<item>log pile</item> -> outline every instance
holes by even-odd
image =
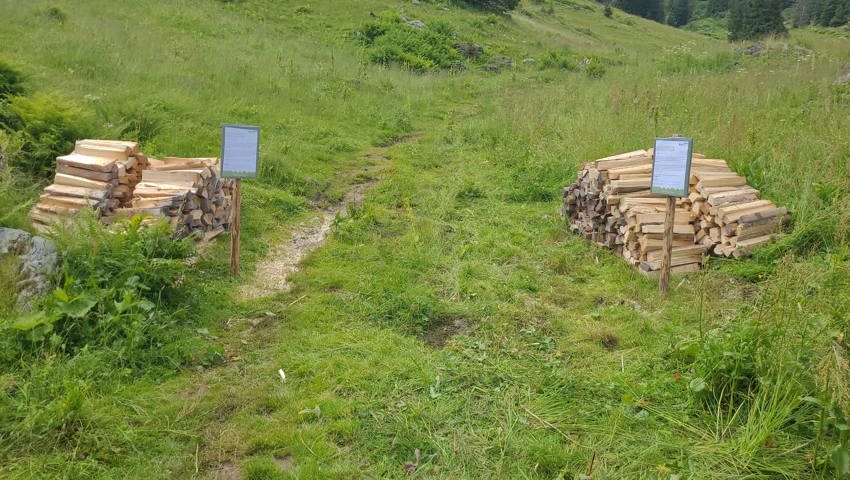
[[[53,184],[47,187],[29,214],[36,228],[42,230],[51,223],[62,220],[84,208],[94,208],[100,215],[109,216],[116,209],[129,204],[132,199],[133,190],[142,177],[142,172],[148,165],[148,158],[139,151],[138,143],[121,141],[85,139],[77,141],[73,153],[57,157],[56,173]]]
[[[229,229],[233,212],[232,199],[233,180],[220,178],[219,158],[187,158],[167,157],[161,160],[150,158],[139,152],[138,143],[106,140],[81,140],[76,143],[75,150],[70,154],[58,157],[54,184],[47,187],[30,214],[36,229],[43,230],[53,223],[62,221],[84,208],[94,209],[103,223],[110,224],[121,218],[129,218],[137,214],[145,217],[144,222],[151,222],[162,216],[167,218],[179,239],[194,235],[198,240],[208,241]]]
[[[647,275],[656,275],[661,268],[666,198],[651,194],[652,149],[631,152],[601,159],[584,164],[579,172],[577,181],[563,190],[564,203],[562,213],[569,219],[571,228],[596,244],[615,251]],[[738,258],[751,252],[753,248],[768,243],[773,239],[786,215],[786,210],[758,197],[759,192],[746,184],[746,179],[732,171],[724,160],[708,159],[697,153],[692,159],[689,196],[677,199],[674,221],[671,273],[676,274],[698,271],[706,254]]]
[[[127,208],[118,210],[116,215],[128,217],[139,214],[148,217],[166,216],[180,239],[194,234],[199,240],[208,241],[229,229],[231,221],[233,180],[220,178],[219,158],[187,158],[167,157],[162,160],[151,159],[149,169],[142,171],[142,179],[135,189],[131,205]]]

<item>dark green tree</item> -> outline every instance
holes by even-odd
[[[471,5],[478,8],[499,12],[506,12],[514,9],[519,5],[519,0],[465,0],[467,4]]]
[[[829,27],[836,27],[846,24],[850,18],[850,0],[820,0],[817,5],[816,22],[819,25]]]
[[[796,0],[794,3],[792,13],[792,23],[795,28],[797,28],[809,25],[813,22],[814,18],[813,17],[817,4],[817,0]]]
[[[781,14],[782,0],[732,0],[730,7],[729,22],[729,40],[733,41],[753,39],[772,34],[780,35],[787,33]]]
[[[709,0],[707,5],[706,14],[709,16],[717,16],[729,10],[729,0]]]
[[[617,6],[626,12],[646,18],[659,22],[663,22],[665,19],[665,15],[664,6],[662,0],[617,0]]]
[[[691,15],[691,7],[690,0],[673,0],[668,18],[668,24],[675,27],[680,27],[685,25],[690,21]]]

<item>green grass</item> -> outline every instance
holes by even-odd
[[[337,222],[327,244],[306,259],[293,291],[257,301],[240,299],[228,271],[226,240],[211,245],[186,276],[183,291],[199,292],[172,314],[222,353],[218,361],[191,360],[170,373],[157,370],[119,376],[103,368],[110,352],[94,348],[70,358],[49,352],[0,375],[0,421],[30,436],[23,444],[0,435],[0,476],[12,478],[214,478],[221,465],[235,465],[249,478],[406,478],[405,461],[418,465],[414,476],[448,478],[817,478],[831,475],[830,450],[843,445],[837,429],[806,395],[847,408],[845,340],[850,334],[850,245],[847,234],[850,104],[831,85],[849,59],[843,39],[806,30],[791,39],[815,50],[813,58],[777,53],[726,68],[730,45],[621,14],[606,20],[599,4],[556,2],[552,16],[532,1],[507,18],[421,2],[189,2],[61,2],[61,23],[43,1],[0,8],[10,20],[0,30],[1,54],[31,69],[30,88],[60,93],[92,110],[107,134],[116,112],[148,111],[161,126],[143,147],[153,154],[215,155],[221,121],[255,123],[263,126],[263,179],[245,184],[243,242],[246,276],[295,223],[311,216],[311,202],[339,198],[347,172],[368,164],[370,150],[422,132],[385,150],[389,161],[363,203]],[[765,196],[790,209],[794,230],[775,247],[743,262],[713,260],[705,272],[676,280],[669,299],[624,262],[570,234],[558,214],[560,188],[571,181],[582,161],[647,146],[655,135],[690,134],[698,151],[726,160]],[[514,58],[515,68],[500,75],[478,72],[422,75],[364,64],[353,34],[371,19],[370,11],[445,19],[466,38]],[[596,60],[607,69],[602,79],[522,62],[523,57],[542,59],[549,51]],[[65,421],[62,438],[34,431],[51,422]],[[22,48],[38,39],[43,49]]]
[[[4,318],[13,312],[17,298],[16,293],[16,288],[18,268],[18,263],[16,258],[8,254],[0,254],[0,293],[0,318]]]

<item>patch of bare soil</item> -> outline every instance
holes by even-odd
[[[471,328],[467,320],[462,318],[455,318],[455,319],[444,321],[433,326],[428,330],[417,337],[422,340],[431,347],[437,349],[443,348],[454,336],[464,334],[469,332]]]
[[[241,470],[234,462],[227,461],[220,465],[216,470],[214,478],[217,480],[241,480],[243,477]]]
[[[279,469],[283,471],[290,471],[293,467],[293,460],[291,454],[287,454],[283,456],[275,456],[274,460]]]

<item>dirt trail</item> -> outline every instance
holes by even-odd
[[[299,264],[307,255],[322,245],[330,230],[333,222],[337,215],[345,216],[349,205],[362,202],[367,189],[377,183],[376,175],[383,170],[388,159],[383,150],[368,153],[365,157],[371,160],[373,164],[350,172],[347,176],[351,179],[361,176],[367,179],[360,183],[353,183],[340,203],[319,209],[320,215],[311,218],[292,230],[290,239],[278,246],[263,260],[258,264],[252,282],[241,285],[239,290],[243,298],[253,299],[290,291],[292,287],[289,277],[299,270]]]

